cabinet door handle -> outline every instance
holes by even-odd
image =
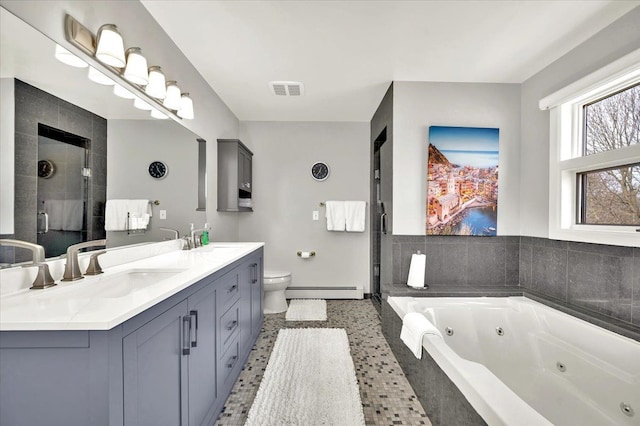
[[[193,331],[194,337],[191,341],[191,347],[197,347],[197,342],[198,336],[197,338],[198,332],[198,311],[196,310],[192,310],[191,309],[190,314],[194,318],[195,322],[195,327],[193,327]]]
[[[232,330],[237,326],[238,322],[239,321],[235,320],[227,324],[227,330]]]
[[[190,315],[186,315],[182,317],[182,355],[190,355],[190,341],[191,319],[192,318]]]
[[[252,283],[254,284],[258,282],[258,268],[257,270],[258,264],[256,263],[254,263],[251,265],[253,269],[252,274],[253,272]]]
[[[232,369],[235,364],[238,358],[239,357],[235,355],[231,357],[230,357],[226,365],[227,368]]]
[[[237,289],[237,284],[234,284],[234,285],[227,289],[227,293],[231,293]]]

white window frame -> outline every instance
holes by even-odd
[[[582,152],[583,122],[583,106],[629,86],[640,83],[640,49],[631,53],[566,87],[542,99],[539,104],[540,109],[550,111],[550,151],[549,174],[549,238],[555,239],[627,246],[640,247],[640,226],[615,226],[576,224],[577,200],[576,175],[579,173],[640,162],[640,144],[614,150],[583,156]]]

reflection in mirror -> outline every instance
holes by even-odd
[[[161,206],[154,206],[149,226],[142,233],[132,236],[119,232],[110,232],[108,246],[163,240],[167,235],[156,230],[160,227],[175,227],[184,233],[190,222],[205,222],[205,213],[195,213],[198,206],[198,136],[172,120],[157,120],[150,118],[149,112],[133,108],[133,100],[114,96],[112,86],[102,86],[87,79],[88,68],[73,68],[55,59],[56,44],[36,30],[0,7],[0,37],[1,45],[0,76],[2,99],[0,124],[0,238],[13,238],[48,245],[47,258],[63,253],[68,245],[81,241],[104,238],[105,205],[107,198],[131,199],[141,198],[162,200]],[[0,266],[30,260],[30,252],[0,246]],[[170,172],[164,180],[155,180],[146,172],[150,162],[158,159],[167,161]],[[56,149],[54,141],[61,143],[59,138],[42,135],[43,129],[68,137]],[[45,234],[46,216],[42,213],[49,215],[49,231]],[[63,174],[62,170],[73,169],[73,177]],[[160,210],[165,210],[166,219],[160,219]],[[52,185],[57,180],[59,187]]]

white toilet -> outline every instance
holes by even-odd
[[[286,300],[285,293],[286,288],[291,284],[291,273],[287,271],[264,270],[264,290],[263,313],[266,314],[273,314],[287,311],[288,307]]]

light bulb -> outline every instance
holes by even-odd
[[[178,116],[185,119],[194,119],[193,101],[190,97],[189,93],[183,93],[181,96],[181,106],[177,113]]]
[[[89,65],[84,61],[66,49],[61,46],[56,44],[55,51],[55,57],[64,64],[79,68],[85,68]]]
[[[122,68],[125,66],[125,56],[124,45],[122,37],[118,31],[117,26],[112,24],[105,24],[99,28],[97,39],[96,58],[102,62],[113,67]]]
[[[166,96],[164,100],[163,105],[167,108],[173,110],[179,110],[181,106],[181,93],[176,81],[168,81],[166,87]]]
[[[93,67],[89,67],[89,71],[88,75],[89,79],[95,82],[96,83],[103,85],[114,85],[115,83],[114,81]]]
[[[122,98],[127,99],[135,99],[136,97],[132,92],[122,86],[118,84],[114,84],[114,94]]]
[[[153,108],[151,105],[144,100],[138,97],[136,97],[134,101],[134,106],[139,109],[147,111],[151,111]]]
[[[149,68],[149,82],[146,87],[145,92],[150,96],[159,99],[164,99],[166,95],[166,83],[164,74],[159,66],[153,66]]]
[[[130,82],[140,85],[144,85],[148,84],[148,67],[146,58],[142,54],[141,48],[133,47],[126,50],[127,61],[124,76]]]
[[[164,113],[154,108],[151,111],[151,117],[158,119],[168,119],[169,117]]]

